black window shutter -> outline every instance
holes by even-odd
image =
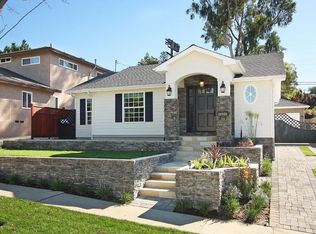
[[[115,97],[115,122],[122,122],[122,94],[116,94]]]
[[[80,125],[85,125],[86,123],[86,99],[80,99]]]
[[[152,122],[153,120],[153,92],[146,92],[145,95],[145,121],[148,122]]]

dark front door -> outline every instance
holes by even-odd
[[[216,131],[216,121],[215,117],[216,107],[216,85],[208,86],[202,88],[198,87],[190,87],[188,91],[188,99],[189,97],[188,104],[189,102],[188,111],[188,123],[189,131],[194,132],[209,132]]]

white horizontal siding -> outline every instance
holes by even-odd
[[[153,122],[121,123],[115,123],[115,94],[124,93],[124,91],[98,92],[93,94],[93,103],[94,107],[93,118],[93,127],[92,132],[93,136],[160,136],[164,136],[164,96],[165,90],[162,88],[158,88],[154,89],[130,90],[125,93],[135,92],[153,92]]]
[[[274,111],[273,92],[273,88],[272,81],[258,81],[254,82],[248,82],[236,83],[234,84],[235,94],[235,136],[239,138],[241,127],[243,131],[243,136],[248,136],[248,122],[246,119],[245,111],[250,111],[258,113],[259,115],[257,131],[257,137],[274,137]],[[246,86],[253,85],[257,88],[257,96],[255,102],[251,104],[247,103],[244,97],[244,91]]]

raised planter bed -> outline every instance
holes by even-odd
[[[131,192],[136,197],[140,188],[142,187],[145,181],[149,178],[149,174],[153,171],[155,166],[173,161],[173,156],[167,153],[158,155],[134,159],[97,159],[75,158],[62,158],[40,157],[12,157],[4,156],[0,157],[0,178],[8,178],[11,176],[15,176],[25,181],[29,179],[36,181],[43,179],[50,181],[57,179],[67,187],[71,187],[77,185],[83,185],[93,193],[101,186],[107,185],[112,191],[115,198],[118,200],[123,192]]]
[[[225,188],[231,183],[235,184],[238,180],[240,171],[240,168],[236,167],[228,168],[218,168],[210,170],[205,170],[189,169],[188,167],[184,167],[176,170],[176,198],[179,200],[184,200],[188,202],[193,205],[193,208],[198,208],[199,204],[203,202],[209,203],[214,210],[218,210],[221,203],[222,194]],[[253,178],[256,179],[258,178],[259,168],[258,164],[249,164]]]

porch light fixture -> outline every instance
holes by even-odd
[[[167,96],[171,96],[172,92],[172,89],[170,85],[168,85],[168,87],[166,91],[167,95]]]
[[[226,86],[223,80],[221,85],[220,88],[221,93],[225,93],[226,89]]]
[[[202,89],[205,85],[205,84],[204,80],[200,80],[199,83],[199,85]]]

